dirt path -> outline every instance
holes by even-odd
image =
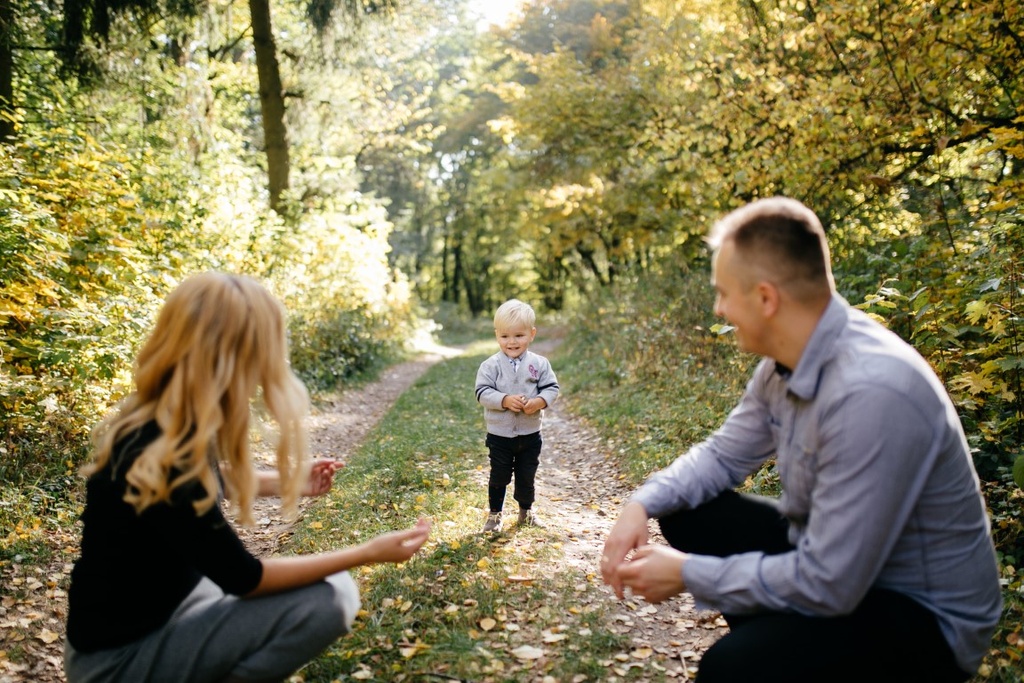
[[[579,570],[581,577],[599,574],[599,560],[604,541],[633,487],[623,485],[609,455],[618,447],[602,439],[596,432],[557,403],[545,413],[544,445],[538,477],[538,506],[552,527],[565,530],[563,565]],[[611,629],[629,637],[633,644],[630,660],[611,665],[620,668],[635,667],[684,679],[693,674],[700,655],[728,630],[718,612],[697,611],[690,596],[686,595],[659,605],[651,605],[639,598],[617,601],[610,588],[601,585],[600,590],[609,605],[613,605]],[[652,523],[652,536],[658,537]],[[591,583],[601,583],[598,576]]]
[[[623,486],[610,455],[618,446],[601,438],[596,432],[566,410],[565,403],[557,403],[545,412],[544,449],[537,480],[538,498],[537,508],[552,534],[562,535],[562,554],[552,571],[579,571],[580,581],[599,586],[598,563],[603,542],[631,488]],[[683,680],[693,675],[699,655],[726,631],[724,622],[715,612],[698,612],[688,595],[656,607],[636,598],[616,601],[610,590],[601,585],[601,597],[611,608],[611,628],[631,639],[633,646],[627,661],[609,661],[609,677],[622,674],[626,668],[639,668],[656,678],[666,676]],[[309,418],[310,447],[313,455],[345,458],[353,452],[399,397],[433,364],[461,352],[457,348],[439,347],[426,350],[419,358],[388,368],[377,381],[340,395],[331,406],[323,407]],[[63,683],[62,638],[23,642],[25,659],[16,665],[0,655],[0,683]],[[254,513],[256,528],[240,531],[244,541],[258,555],[274,554],[291,530],[280,518],[277,499],[259,499]],[[33,603],[56,633],[62,634],[66,595],[58,588],[48,594],[47,604]],[[559,341],[554,339],[534,345],[537,352],[548,355]],[[71,565],[51,568],[47,575],[67,575]],[[266,455],[257,455],[257,460],[268,460]],[[0,651],[6,645],[0,637]]]

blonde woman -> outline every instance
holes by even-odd
[[[94,462],[89,466],[81,554],[72,573],[65,659],[67,683],[134,683],[172,681],[201,683],[282,681],[350,628],[360,604],[358,589],[346,570],[363,564],[404,562],[416,553],[429,536],[430,522],[421,519],[413,528],[380,536],[356,546],[315,555],[257,559],[247,551],[222,513],[219,501],[223,493],[235,504],[241,522],[250,522],[254,495],[280,494],[286,512],[294,514],[299,494],[319,495],[329,490],[336,465],[329,461],[308,462],[302,422],[309,406],[306,391],[289,367],[283,307],[256,280],[241,276],[207,272],[184,281],[168,298],[136,362],[134,391],[96,431]],[[256,473],[249,452],[250,403],[256,394],[279,427],[276,473]]]

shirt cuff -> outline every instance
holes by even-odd
[[[703,555],[687,554],[687,558],[682,567],[682,577],[687,590],[694,598],[697,608],[703,610],[718,608],[710,603],[702,597],[714,595],[717,578],[721,572],[723,559],[718,557]]]

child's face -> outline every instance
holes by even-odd
[[[536,328],[515,325],[508,328],[496,328],[495,332],[497,340],[502,351],[510,358],[517,358],[527,351],[529,345],[533,340],[536,334]]]

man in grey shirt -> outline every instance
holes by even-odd
[[[949,396],[927,362],[902,340],[836,295],[824,232],[815,214],[794,199],[762,199],[727,215],[711,232],[716,312],[734,326],[739,349],[763,356],[743,396],[718,431],[647,481],[627,503],[605,543],[601,566],[603,578],[621,599],[626,588],[654,603],[688,590],[700,607],[722,611],[731,628],[702,658],[697,681],[819,682],[824,681],[965,681],[978,669],[1002,609],[998,572],[985,506],[962,428]],[[774,455],[783,491],[778,501],[735,493],[734,489]],[[669,546],[648,544],[648,521],[656,517]]]

